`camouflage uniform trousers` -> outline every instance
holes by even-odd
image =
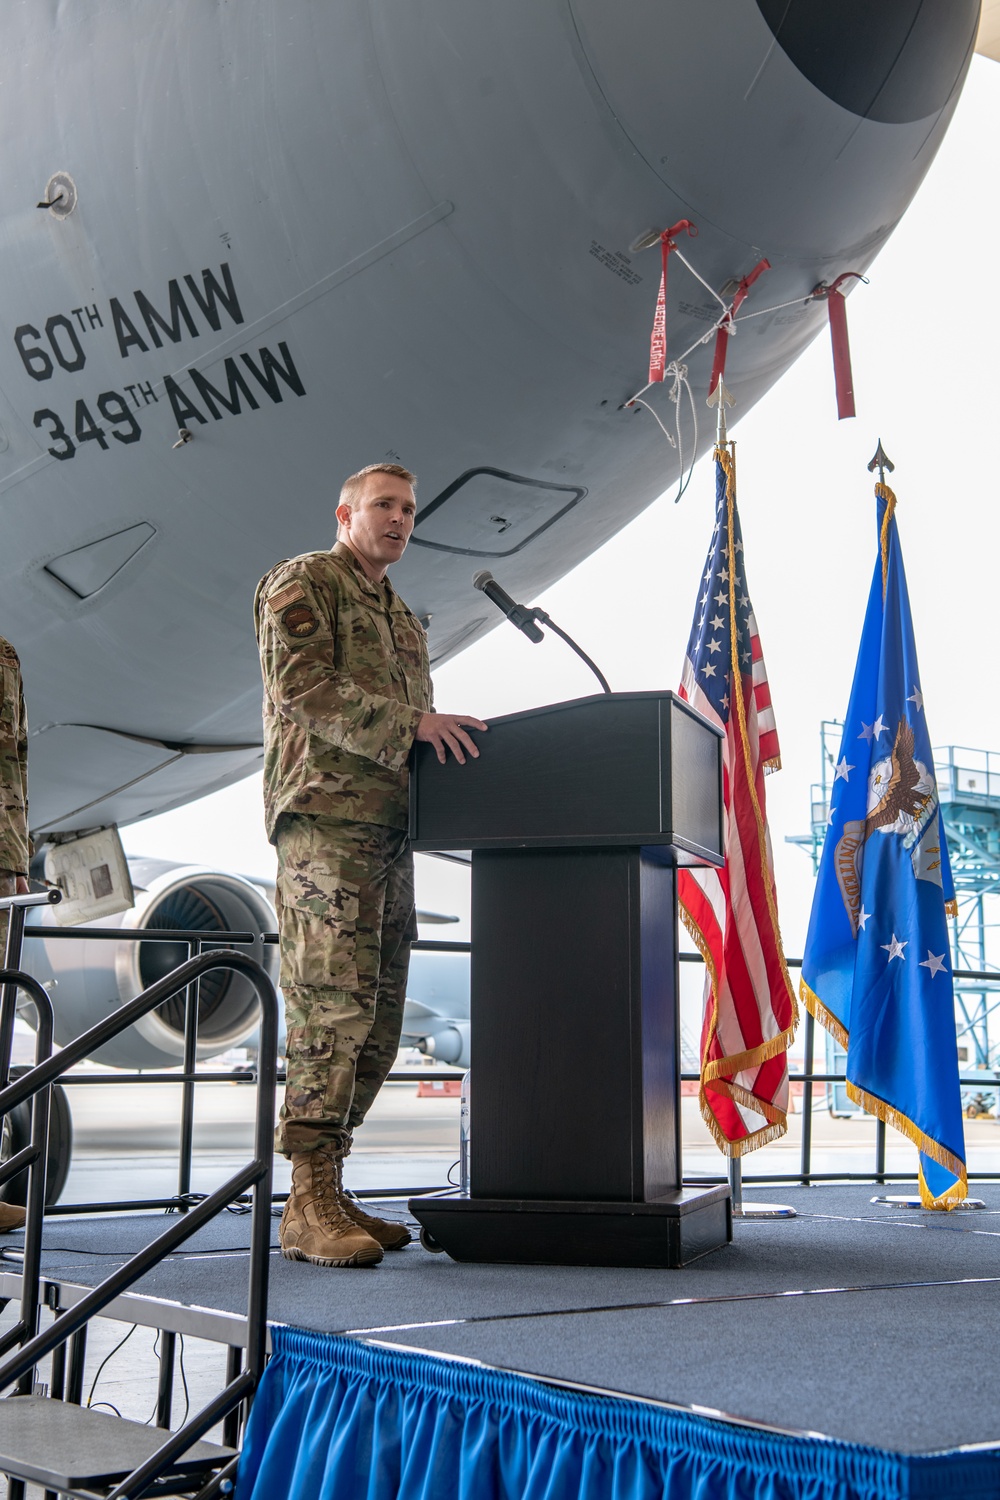
[[[350,1133],[363,1121],[396,1056],[400,1037],[411,941],[416,937],[412,856],[404,832],[384,826],[285,813],[276,827],[278,866],[276,897],[280,928],[281,974],[287,1025],[287,1082],[276,1135],[276,1148],[287,1156],[332,1142],[348,1146]]]

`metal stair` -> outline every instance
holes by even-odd
[[[0,1403],[0,1473],[65,1494],[104,1497],[153,1458],[162,1445],[164,1433],[138,1423],[89,1408],[38,1396],[14,1396]],[[236,1464],[237,1450],[198,1440],[170,1465],[149,1493],[160,1495],[192,1494],[216,1477],[225,1485],[224,1473]]]
[[[23,1500],[26,1482],[41,1485],[51,1500],[58,1494],[76,1500],[141,1500],[141,1496],[184,1495],[206,1500],[232,1492],[238,1457],[237,1447],[206,1442],[203,1435],[222,1420],[227,1441],[237,1441],[240,1413],[246,1414],[265,1363],[278,1001],[269,977],[253,960],[233,950],[219,949],[191,958],[52,1057],[52,1007],[48,995],[19,965],[25,908],[59,898],[52,894],[0,899],[10,918],[3,968],[0,972],[0,1118],[27,1099],[31,1101],[31,1143],[0,1166],[0,1184],[28,1168],[28,1186],[20,1318],[0,1339],[0,1392],[12,1391],[0,1404],[0,1474],[8,1475],[7,1500]],[[216,967],[241,973],[254,987],[262,1007],[254,1158],[202,1201],[187,1208],[162,1234],[72,1305],[61,1307],[53,1321],[40,1332],[41,1259],[49,1098],[52,1084],[67,1070],[172,996],[182,993],[197,1016],[199,979]],[[231,1349],[227,1385],[174,1434],[61,1399],[62,1379],[53,1397],[35,1394],[37,1362],[49,1355],[64,1370],[66,1342],[84,1338],[87,1320],[104,1312],[156,1264],[247,1191],[252,1198],[245,1369]],[[18,991],[29,997],[37,1012],[36,1066],[10,1082],[10,1040]]]

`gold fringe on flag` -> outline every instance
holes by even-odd
[[[848,1096],[868,1113],[896,1129],[914,1143],[920,1152],[928,1156],[956,1177],[956,1183],[940,1198],[935,1198],[926,1185],[922,1171],[918,1172],[921,1200],[924,1208],[950,1211],[966,1198],[968,1189],[965,1163],[939,1143],[935,1141],[899,1110],[845,1078]],[[800,996],[810,1012],[834,1037],[846,1051],[850,1036],[839,1020],[833,1015],[803,979],[800,983]]]
[[[800,996],[807,1009],[820,1024],[833,1035],[838,1044],[846,1051],[848,1044],[848,1034],[836,1016],[828,1010],[819,998],[806,983],[804,979],[800,979]]]
[[[920,1195],[924,1208],[951,1210],[967,1197],[967,1177],[965,1164],[939,1143],[933,1140],[903,1113],[876,1096],[846,1080],[846,1086],[849,1097],[864,1108],[866,1112],[880,1119],[900,1132],[913,1142],[920,1152],[928,1156],[956,1177],[956,1182],[941,1198],[935,1198],[926,1185],[922,1172],[919,1172]]]
[[[721,1152],[728,1157],[738,1157],[780,1138],[787,1132],[787,1114],[722,1076],[759,1065],[786,1047],[791,1040],[792,1028],[758,1048],[703,1066],[699,1094],[700,1113]],[[707,1096],[706,1083],[711,1083],[713,1091],[730,1098],[747,1108],[764,1116],[769,1123],[737,1141],[731,1141],[722,1133]],[[711,981],[712,1007],[708,1039],[708,1046],[715,1037],[718,1007],[718,975],[711,952],[694,920],[680,901],[680,915],[685,927],[701,953]]]
[[[731,1142],[723,1133],[707,1099],[705,1091],[703,1087],[700,1091],[700,1112],[720,1152],[727,1157],[738,1158],[783,1137],[787,1132],[787,1124],[784,1112],[778,1111],[779,1120],[750,1133],[745,1137]],[[762,1102],[754,1098],[748,1107],[760,1112]],[[718,1084],[712,1086],[718,1093],[729,1094],[728,1089]],[[742,1102],[736,1095],[729,1095]]]

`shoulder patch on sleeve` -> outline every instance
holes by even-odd
[[[301,603],[294,603],[283,610],[281,617],[281,622],[288,634],[297,639],[305,639],[317,633],[320,623],[314,611],[309,604]]]
[[[292,580],[279,590],[265,598],[266,605],[274,614],[278,614],[292,604],[305,597],[305,591],[301,583],[297,580]]]

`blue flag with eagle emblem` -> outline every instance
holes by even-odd
[[[954,904],[954,889],[941,818],[892,491],[880,483],[876,487],[880,543],[831,798],[831,805],[802,967],[801,999],[846,1049],[847,1093],[868,1111],[905,1133],[920,1149],[920,1197],[927,1208],[951,1208],[964,1199],[967,1188],[953,990],[947,917]]]

